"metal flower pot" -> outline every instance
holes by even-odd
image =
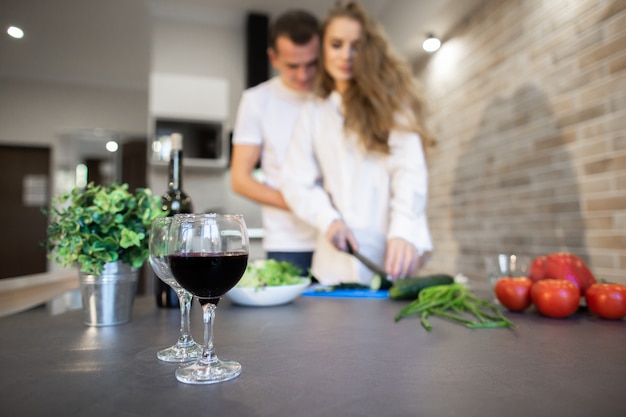
[[[83,320],[85,325],[99,327],[123,324],[131,321],[132,309],[137,287],[139,270],[119,261],[105,264],[105,267],[101,275],[93,275],[79,272],[83,309]]]

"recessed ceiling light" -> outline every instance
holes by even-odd
[[[425,51],[429,52],[433,52],[437,51],[440,47],[441,45],[441,41],[432,34],[429,34],[426,40],[424,41],[422,46]]]
[[[18,27],[14,26],[10,26],[7,30],[7,33],[12,37],[18,39],[20,39],[24,37],[24,33],[23,30]]]
[[[118,143],[112,140],[110,141],[108,141],[105,146],[106,150],[112,153],[116,152],[118,149]]]

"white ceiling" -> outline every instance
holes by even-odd
[[[0,0],[0,78],[16,78],[104,85],[143,89],[147,88],[150,62],[150,30],[152,19],[159,18],[185,19],[213,24],[243,26],[248,11],[262,12],[274,16],[289,8],[302,8],[310,10],[322,18],[335,0],[201,0]],[[421,53],[419,47],[426,33],[431,32],[443,35],[482,0],[360,0],[361,4],[384,25],[392,41],[398,50],[412,59]],[[26,33],[25,38],[19,41],[8,37],[5,32],[10,24],[22,27]]]

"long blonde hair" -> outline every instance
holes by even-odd
[[[327,28],[333,18],[346,17],[361,23],[361,38],[354,65],[354,75],[351,85],[343,94],[345,129],[356,133],[367,150],[386,154],[390,152],[388,140],[391,129],[417,132],[422,140],[423,147],[434,144],[434,140],[424,125],[424,117],[425,107],[408,63],[397,56],[392,52],[386,35],[381,26],[369,16],[365,10],[356,2],[338,2],[329,12],[321,28],[323,46]],[[327,97],[335,88],[334,81],[323,66],[316,76],[315,92],[322,97]],[[322,45],[321,62],[324,62],[324,49]]]

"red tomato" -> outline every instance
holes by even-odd
[[[545,264],[547,257],[545,256],[540,256],[533,259],[529,271],[529,278],[534,281],[538,281],[539,280],[544,279],[544,274]]]
[[[579,288],[581,295],[584,295],[587,288],[597,281],[582,259],[575,255],[570,253],[553,253],[548,255],[535,258],[530,266],[529,277],[534,281],[545,279],[563,279],[571,281]]]
[[[497,298],[501,304],[511,311],[521,312],[531,305],[530,290],[533,284],[532,280],[526,277],[513,278],[511,277],[506,277],[498,280],[495,286],[495,293]]]
[[[602,318],[609,319],[620,319],[626,316],[626,285],[601,283],[595,283],[588,288],[585,296],[588,308],[594,314]]]
[[[531,298],[533,303],[541,314],[554,318],[564,318],[570,316],[578,309],[580,298],[580,290],[575,284],[568,280],[554,279],[544,279],[534,283],[531,288]]]

